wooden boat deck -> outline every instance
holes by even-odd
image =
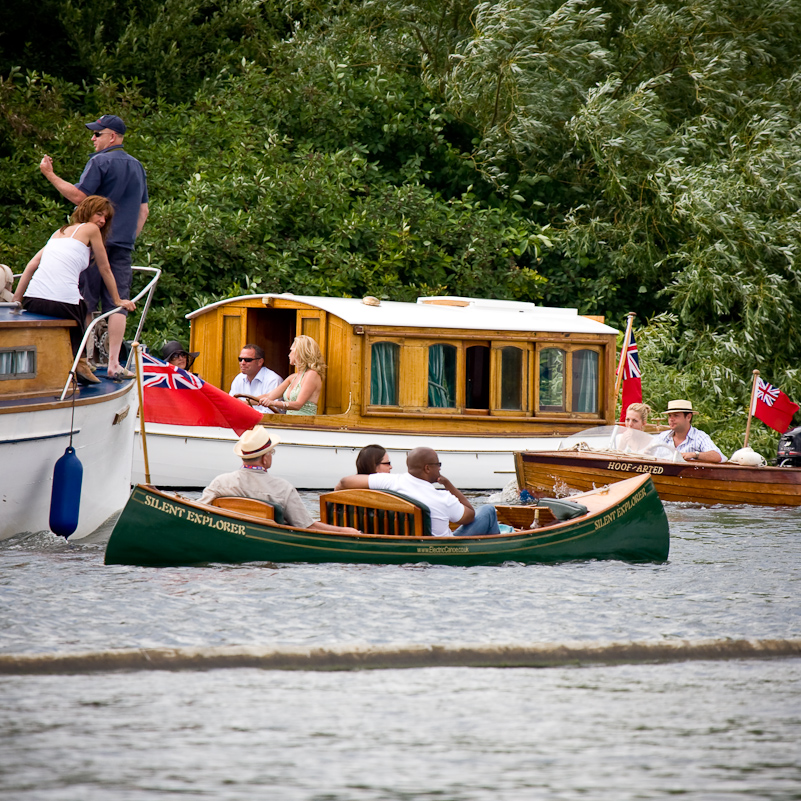
[[[651,476],[661,499],[665,501],[682,502],[801,506],[801,468],[763,467],[749,467],[730,463],[712,464],[697,462],[671,462],[647,459],[611,452],[541,451],[514,454],[518,485],[537,495],[558,494],[567,488],[585,491],[602,484],[620,481],[633,475],[646,474]]]

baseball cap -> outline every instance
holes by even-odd
[[[97,121],[85,124],[88,129],[95,131],[100,131],[106,129],[111,130],[123,136],[126,131],[126,126],[122,119],[115,115],[102,115]]]

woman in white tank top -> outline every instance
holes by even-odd
[[[115,280],[111,271],[104,245],[114,212],[113,206],[107,198],[93,195],[80,202],[71,216],[70,222],[54,233],[46,245],[27,264],[13,297],[29,312],[64,319],[74,319],[78,326],[69,329],[73,353],[77,354],[86,326],[87,309],[79,291],[78,282],[81,272],[87,268],[92,254],[115,304],[133,312],[135,305],[132,301],[120,299]],[[86,359],[80,359],[77,369],[78,377],[83,383],[100,383],[89,367]]]

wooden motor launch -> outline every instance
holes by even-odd
[[[565,443],[568,449],[551,451],[519,452],[515,454],[515,466],[519,488],[525,489],[535,497],[554,494],[565,495],[572,491],[584,491],[638,474],[650,475],[661,500],[681,502],[801,506],[801,468],[742,465],[730,462],[712,463],[684,460],[672,446],[657,443],[655,438],[644,432],[618,427],[609,429],[606,447],[595,448],[586,442],[597,442],[604,431],[594,430],[586,440],[580,434]]]
[[[282,441],[281,475],[298,488],[327,489],[354,469],[355,456],[363,446],[377,441],[389,452],[396,469],[402,469],[408,452],[419,445],[433,447],[442,457],[444,473],[460,488],[499,489],[513,477],[513,451],[556,447],[562,437],[592,427],[615,422],[614,379],[617,331],[597,318],[579,315],[575,309],[549,308],[521,302],[455,297],[419,298],[416,303],[272,294],[243,296],[211,304],[187,315],[191,325],[190,350],[201,353],[193,367],[204,380],[227,392],[239,371],[238,356],[243,346],[254,343],[265,350],[265,366],[286,378],[291,373],[288,352],[296,335],[309,335],[319,344],[328,367],[316,415],[265,414],[262,420]],[[239,466],[231,450],[238,437],[229,429],[148,422],[146,427],[152,483],[160,487],[204,487],[218,474]],[[145,480],[140,447],[134,454],[134,482]]]

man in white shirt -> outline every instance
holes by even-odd
[[[690,401],[681,399],[669,401],[667,410],[669,429],[656,436],[661,441],[674,446],[682,455],[683,459],[690,461],[699,461],[711,463],[718,463],[727,461],[725,456],[706,433],[692,426],[692,419],[695,412]]]
[[[432,535],[437,537],[494,534],[500,534],[495,507],[491,505],[481,506],[477,513],[468,500],[441,472],[441,463],[435,450],[425,447],[411,450],[407,457],[407,473],[398,475],[379,473],[367,475],[354,475],[341,479],[337,485],[336,490],[357,488],[395,491],[428,505],[430,511]],[[450,522],[458,523],[459,527],[452,533],[449,527]],[[438,482],[446,491],[438,490],[433,486]]]
[[[242,349],[239,355],[239,361],[240,373],[233,380],[229,394],[233,396],[237,394],[245,394],[257,397],[265,394],[280,385],[283,380],[277,373],[264,366],[264,352],[262,348],[253,344],[247,344]],[[257,405],[252,407],[263,413],[274,413],[273,409]]]

